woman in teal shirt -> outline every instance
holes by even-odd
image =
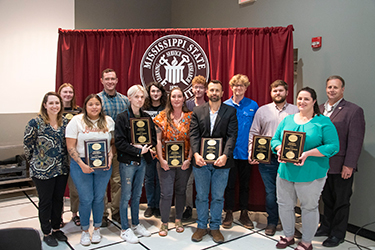
[[[317,229],[319,221],[319,215],[318,206],[319,198],[325,183],[327,172],[329,168],[329,158],[336,154],[339,150],[339,142],[336,129],[328,117],[321,115],[318,106],[316,99],[316,92],[309,87],[305,87],[298,92],[297,99],[297,106],[300,112],[296,114],[288,116],[280,123],[274,136],[271,142],[272,149],[280,155],[280,151],[282,140],[284,130],[305,132],[306,136],[303,153],[300,158],[300,162],[294,164],[280,161],[277,179],[277,200],[279,207],[279,214],[282,224],[285,236],[277,243],[276,247],[280,249],[284,248],[295,243],[294,238],[295,219],[294,208],[298,199],[300,200],[302,213],[302,229],[303,233],[302,240],[295,249],[300,250],[311,250],[312,246],[311,242]]]

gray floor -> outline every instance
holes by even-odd
[[[139,244],[130,244],[124,241],[119,237],[120,231],[119,225],[115,223],[111,223],[108,228],[103,228],[101,231],[103,238],[99,244],[93,244],[88,247],[81,246],[79,242],[80,238],[80,228],[74,225],[71,219],[71,214],[69,211],[69,198],[65,198],[64,219],[67,224],[62,229],[68,237],[68,243],[59,242],[59,246],[52,248],[43,243],[43,249],[101,249],[105,250],[116,249],[147,249],[158,250],[187,249],[191,250],[198,249],[223,249],[250,250],[276,249],[275,245],[282,233],[279,228],[275,236],[271,237],[265,235],[264,230],[266,219],[266,214],[259,212],[251,212],[251,218],[255,226],[255,230],[249,230],[243,227],[237,220],[239,216],[238,212],[234,214],[235,220],[234,226],[230,229],[220,229],[226,239],[223,244],[215,244],[209,236],[205,236],[202,242],[197,243],[191,242],[191,236],[197,226],[194,220],[187,222],[183,233],[176,233],[174,228],[174,223],[170,223],[168,237],[159,237],[158,232],[161,223],[159,219],[154,217],[148,218],[142,217],[147,204],[140,204],[140,221],[146,228],[152,232],[152,236],[147,238],[141,238]],[[36,206],[38,202],[38,197],[31,195],[31,200],[21,193],[16,197],[0,197],[0,228],[21,227],[29,227],[36,228],[41,234],[38,218],[38,211]],[[359,249],[354,243],[354,235],[348,232],[344,243],[334,249],[342,250],[347,249]],[[362,237],[357,237],[357,243],[364,249],[375,249],[375,242]],[[320,244],[326,237],[315,237],[313,243],[314,249],[327,249]],[[195,210],[192,218],[196,218]],[[296,227],[300,227],[300,223],[296,223]],[[294,249],[295,245],[286,249]]]

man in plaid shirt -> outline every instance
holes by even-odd
[[[101,81],[103,85],[103,91],[97,94],[102,99],[103,105],[103,109],[107,115],[109,115],[116,122],[117,115],[130,107],[129,99],[124,95],[116,91],[116,87],[118,80],[115,70],[107,68],[102,72]],[[113,158],[112,165],[112,175],[110,180],[111,190],[111,202],[112,220],[116,220],[117,222],[121,223],[119,208],[121,197],[121,179],[119,169],[119,163],[117,160],[117,154],[115,154]],[[107,212],[108,204],[108,199],[106,199],[105,204],[106,208],[103,215],[102,227],[108,227],[108,210]]]

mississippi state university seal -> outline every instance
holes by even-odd
[[[205,53],[198,43],[188,37],[180,35],[168,35],[158,39],[149,46],[143,56],[140,67],[140,77],[144,87],[151,82],[160,82],[168,93],[175,87],[179,87],[182,89],[187,100],[193,97],[191,82],[194,77],[198,75],[203,75],[207,80],[209,76],[209,63]]]

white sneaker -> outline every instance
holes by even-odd
[[[96,244],[99,243],[100,243],[102,237],[100,232],[100,228],[95,230],[94,230],[92,235],[91,242],[92,243]]]
[[[85,246],[89,246],[91,243],[90,237],[90,233],[88,232],[82,231],[80,242],[81,245]]]
[[[132,226],[132,230],[133,230],[135,234],[140,235],[146,237],[150,237],[151,235],[151,233],[141,224],[136,225],[138,226]]]
[[[138,237],[136,236],[131,228],[129,228],[125,231],[121,231],[120,237],[125,241],[133,244],[138,243],[139,241]]]

